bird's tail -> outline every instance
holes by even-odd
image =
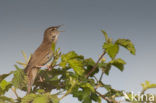
[[[27,94],[29,94],[31,92],[32,86],[33,85],[38,73],[38,68],[27,68],[23,71],[27,74],[28,78],[27,89]]]

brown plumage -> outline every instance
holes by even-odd
[[[28,77],[27,93],[30,93],[32,86],[36,78],[38,71],[40,68],[40,66],[42,66],[48,63],[51,59],[53,55],[53,53],[51,47],[52,43],[56,43],[56,42],[58,38],[58,36],[60,33],[58,30],[58,28],[61,26],[52,26],[54,27],[50,27],[46,29],[44,33],[44,37],[42,43],[40,45],[35,51],[32,55],[25,69],[26,70],[24,70]]]

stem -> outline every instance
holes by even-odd
[[[98,64],[103,57],[106,53],[105,51],[104,51],[94,66],[91,70],[86,76],[87,79],[91,73],[92,74],[95,70]]]
[[[117,101],[116,100],[112,100],[107,97],[106,97],[97,91],[96,92],[97,94],[109,103],[121,103]]]
[[[72,89],[70,89],[59,99],[62,100],[66,95],[67,97],[68,93],[69,95]]]
[[[94,76],[93,76],[95,79],[98,84],[98,79]]]
[[[55,95],[59,95],[65,91],[63,90],[64,91],[60,91],[54,94]]]
[[[69,92],[68,91],[59,99],[61,100],[71,92]]]
[[[146,90],[144,88],[141,92],[142,96],[144,94]]]
[[[58,100],[61,100],[66,96],[71,93],[72,90],[75,85],[74,83],[69,90]]]
[[[19,97],[16,91],[16,88],[11,88],[17,99],[18,97],[19,99]]]
[[[100,77],[99,81],[101,81],[104,74],[104,73],[103,71]]]
[[[99,88],[100,86],[101,88],[101,81],[104,74],[104,72],[102,72],[102,73],[99,80],[95,79],[97,80],[97,84],[95,88],[95,90]]]

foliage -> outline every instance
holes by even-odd
[[[116,57],[119,52],[121,46],[127,49],[131,54],[135,55],[135,48],[133,44],[130,40],[126,39],[119,39],[115,41],[111,38],[110,38],[106,32],[102,30],[102,34],[103,33],[105,38],[105,42],[103,44],[103,51],[97,62],[96,62],[91,58],[86,58],[82,55],[77,54],[75,51],[71,51],[65,54],[61,54],[60,49],[55,50],[55,44],[52,44],[52,50],[54,53],[53,59],[50,63],[50,68],[51,66],[52,70],[44,69],[40,69],[40,70],[33,86],[32,92],[22,97],[16,92],[16,89],[26,92],[27,88],[27,77],[23,70],[26,66],[30,58],[31,57],[27,58],[26,54],[22,51],[25,61],[24,63],[18,61],[17,63],[23,67],[20,68],[19,66],[15,65],[16,70],[9,73],[0,75],[0,103],[58,103],[65,97],[70,94],[71,95],[75,98],[76,98],[83,103],[92,103],[93,101],[98,103],[102,103],[102,99],[103,100],[109,103],[118,103],[117,99],[115,98],[122,98],[124,95],[122,90],[117,90],[113,88],[110,84],[105,84],[103,80],[102,79],[105,73],[108,77],[112,66],[116,67],[118,69],[122,72],[124,69],[124,65],[127,63],[121,58],[116,58]],[[147,80],[144,85],[143,83],[142,85],[143,89],[142,91],[142,95],[147,90],[151,88],[156,88],[156,84],[150,84]],[[15,94],[17,98],[15,99],[10,98],[6,96],[5,95],[5,94],[10,88]],[[6,77],[11,75],[12,73],[13,77],[11,81],[6,81]],[[107,91],[104,93],[100,93],[99,88],[103,89]],[[105,54],[109,55],[110,59],[103,56],[107,55]],[[133,102],[135,102],[130,99],[126,101]],[[100,78],[95,77],[97,76],[96,74],[100,75]],[[128,97],[132,98],[132,97],[129,93]],[[54,93],[51,91],[55,91]]]

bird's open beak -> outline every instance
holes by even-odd
[[[62,24],[57,26],[56,25],[56,29],[58,29],[62,26],[64,25]]]
[[[56,25],[56,29],[58,29],[62,26],[64,25],[62,24],[57,26]],[[65,32],[61,30],[62,31],[59,30],[59,32]]]

